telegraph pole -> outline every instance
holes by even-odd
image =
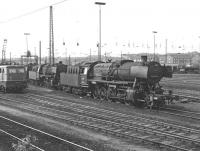
[[[63,38],[63,47],[66,53],[66,65],[67,63],[67,47],[65,46],[65,42]]]
[[[27,59],[27,66],[29,62],[29,56],[28,43],[28,35],[29,37],[30,33],[24,33],[25,37],[26,35],[26,39],[27,51],[27,55],[26,53]]]
[[[90,49],[90,62],[91,60],[91,47]]]
[[[7,43],[7,39],[4,39],[3,47],[2,52],[2,63],[5,63],[6,61],[6,49]]]
[[[166,41],[165,53],[165,64],[167,64],[167,44],[168,40],[166,39],[165,43]]]
[[[155,61],[155,50],[156,44],[155,39],[155,35],[157,32],[158,31],[153,31],[154,43],[154,48],[153,61]]]
[[[101,61],[101,7],[102,5],[106,5],[106,3],[100,2],[95,2],[96,5],[99,5],[99,36],[98,49],[98,61]]]
[[[71,65],[71,58],[69,54],[69,65]]]
[[[39,41],[39,65],[41,65],[41,41]]]
[[[12,61],[11,58],[11,51],[10,54],[10,66],[12,64],[11,61]]]

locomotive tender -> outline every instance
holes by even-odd
[[[27,86],[27,82],[26,75],[25,67],[20,65],[0,65],[0,90],[4,92],[13,91],[19,91],[19,92],[24,90]]]
[[[134,62],[131,60],[124,60],[112,62],[99,62],[101,61],[93,62],[85,62],[78,65],[72,66],[65,66],[65,69],[60,70],[60,72],[56,73],[59,78],[56,80],[50,79],[57,82],[51,82],[52,86],[61,88],[77,94],[89,94],[93,97],[101,100],[114,101],[118,100],[123,103],[133,104],[137,106],[160,106],[164,104],[167,100],[172,99],[171,94],[164,94],[164,90],[162,88],[159,84],[159,81],[164,77],[171,77],[172,73],[168,71],[166,67],[161,65],[157,62],[147,62],[147,58],[143,56],[143,62]]]

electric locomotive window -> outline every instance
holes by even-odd
[[[4,67],[2,70],[2,73],[4,73]]]
[[[16,69],[9,69],[9,71],[8,69],[9,73],[16,73]]]
[[[16,71],[19,73],[24,73],[24,69],[22,68],[20,68]]]
[[[0,74],[1,72],[1,67],[0,69]]]

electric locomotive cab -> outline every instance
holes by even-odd
[[[7,65],[5,66],[0,66],[0,89],[4,91],[5,92],[9,90],[21,91],[27,87],[27,83],[26,76],[25,67],[23,66],[17,66]]]

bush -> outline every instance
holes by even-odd
[[[18,140],[18,143],[17,144],[13,143],[12,142],[12,147],[14,150],[15,151],[30,151],[34,150],[34,147],[30,144],[33,144],[37,142],[37,140],[36,136],[27,135],[26,137],[21,139],[23,141]]]

